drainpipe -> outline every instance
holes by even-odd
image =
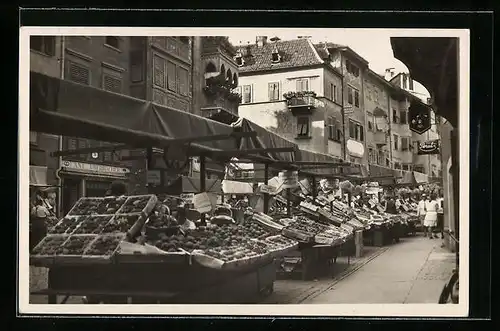
[[[344,161],[347,161],[346,142],[346,130],[345,117],[345,113],[344,106],[345,108],[345,103],[344,99],[345,95],[344,96],[345,84],[343,62],[343,56],[341,52],[339,52],[340,56],[341,71],[342,77],[342,98],[341,111],[342,121],[343,141],[343,157]],[[343,168],[341,168],[342,172]]]
[[[58,156],[58,169],[56,172],[56,176],[58,183],[58,201],[57,212],[59,217],[62,217],[61,213],[62,203],[62,179],[59,174],[62,167],[62,156]],[[65,37],[61,35],[60,49],[61,53],[60,58],[60,78],[63,79],[65,78]],[[58,149],[59,151],[63,150],[63,136],[59,134],[58,139]]]
[[[389,140],[388,138],[389,144],[389,159],[390,163],[389,166],[392,170],[393,161],[392,146],[392,137],[391,122],[391,118],[390,118],[392,110],[391,107],[391,94],[389,90],[388,101],[388,117],[387,115],[388,130]]]

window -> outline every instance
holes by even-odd
[[[411,140],[407,137],[402,137],[401,140],[401,150],[404,151],[408,151],[409,149],[409,140]]]
[[[161,88],[166,88],[166,79],[165,70],[166,60],[158,55],[154,55],[153,58],[153,65],[154,69],[153,78],[153,84]]]
[[[333,101],[336,101],[334,102],[338,101],[337,92],[337,87],[335,84],[333,87]]]
[[[401,111],[400,112],[400,124],[408,124],[407,117],[407,111],[403,110]]]
[[[363,126],[351,120],[349,120],[349,130],[350,138],[360,141],[364,141],[364,130]]]
[[[281,57],[279,53],[277,52],[273,52],[272,55],[272,59],[271,57],[272,63],[279,63],[281,61]]]
[[[334,84],[332,83],[330,83],[330,88],[329,92],[330,96],[330,100],[334,101],[335,99]]]
[[[402,170],[411,171],[411,164],[403,164],[402,166]]]
[[[29,134],[29,141],[30,145],[37,145],[37,140],[38,136],[37,132],[33,131],[30,131]]]
[[[275,101],[280,99],[279,92],[279,82],[273,82],[268,84],[268,87],[269,101]]]
[[[401,169],[401,164],[398,162],[397,161],[394,165],[394,168],[397,169]]]
[[[242,103],[251,103],[252,101],[252,86],[250,85],[243,85],[242,88]]]
[[[414,89],[413,80],[410,76],[409,78],[409,90],[413,90]]]
[[[423,173],[425,173],[425,167],[422,165],[414,165],[413,167],[413,171]]]
[[[351,61],[347,60],[346,61],[346,68],[347,72],[351,73],[353,76],[358,77],[359,77],[359,68],[353,64],[352,63]]]
[[[130,54],[131,81],[134,82],[141,82],[143,79],[143,55],[142,51],[132,51]]]
[[[378,158],[377,163],[380,165],[384,165],[384,163],[387,165],[388,165],[388,161],[387,159],[385,163],[384,161],[385,157],[385,156],[384,152],[379,150],[378,154]]]
[[[403,74],[402,77],[402,87],[403,89],[407,89],[408,88],[407,81],[407,76]]]
[[[355,107],[358,107],[358,109],[360,105],[359,102],[359,91],[355,90],[354,93],[354,101]]]
[[[370,148],[368,150],[368,160],[370,163],[374,163],[374,155],[373,150],[374,149]]]
[[[167,87],[170,91],[174,91],[174,93],[177,89],[176,82],[177,82],[176,71],[176,67],[175,63],[168,61],[167,62]]]
[[[359,103],[359,91],[350,86],[348,86],[348,102],[349,104],[359,108],[360,104]]]
[[[373,122],[369,120],[368,123],[368,129],[369,131],[373,131]]]
[[[336,119],[335,117],[329,117],[328,120],[328,138],[331,140],[336,141],[340,141],[340,136],[339,123]]]
[[[298,79],[296,82],[296,91],[299,92],[308,91],[308,79]]]
[[[419,141],[413,141],[413,152],[414,154],[418,154]]]
[[[122,91],[122,82],[120,77],[108,74],[103,74],[102,88],[107,91],[109,91],[117,93],[121,93]]]
[[[399,144],[398,137],[395,133],[393,136],[394,146],[394,150],[398,150],[399,148]]]
[[[392,111],[393,117],[393,123],[397,124],[399,123],[399,119],[397,110],[394,107]]]
[[[244,61],[242,56],[237,56],[235,59],[236,62],[238,66],[242,66],[244,65]]]
[[[179,94],[185,96],[189,95],[188,94],[189,88],[189,83],[188,70],[184,68],[179,67],[178,70],[178,74]]]
[[[53,56],[55,55],[55,37],[49,36],[31,36],[30,41],[30,49],[37,51],[46,55]]]
[[[347,100],[350,105],[353,105],[353,89],[350,87],[348,87],[348,91]]]
[[[118,37],[114,36],[106,36],[105,39],[105,44],[114,48],[119,49],[120,49],[120,41]]]
[[[304,116],[300,116],[302,117],[297,117],[297,137],[303,138],[308,137],[309,137],[309,118]]]
[[[68,62],[68,68],[69,80],[78,83],[86,85],[90,85],[90,72],[88,67],[69,61]]]

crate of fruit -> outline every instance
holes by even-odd
[[[256,213],[252,216],[252,220],[259,223],[260,225],[269,231],[273,231],[273,232],[277,231],[281,231],[283,229],[283,225],[279,224],[275,222],[271,219],[264,217],[261,215]]]
[[[138,195],[134,196],[128,196],[126,201],[116,213],[119,214],[127,214],[142,213],[144,217],[148,218],[147,217],[155,207],[158,200],[156,195]]]
[[[75,235],[76,234],[99,234],[108,223],[113,219],[114,215],[88,215],[84,216],[80,216],[81,219],[71,234]]]
[[[87,249],[91,242],[95,240],[97,236],[96,234],[75,234],[69,236],[66,241],[62,244],[60,249],[57,253],[55,257],[55,263],[59,265],[72,264],[80,264],[85,262],[82,257],[86,249]]]
[[[30,264],[42,266],[48,266],[52,265],[55,261],[55,256],[62,251],[62,246],[69,236],[67,235],[54,234],[52,235],[48,235],[41,240],[33,249],[30,258]]]
[[[60,220],[52,227],[46,232],[49,234],[70,234],[78,227],[80,223],[84,220],[85,216],[66,216]]]
[[[194,261],[203,266],[215,269],[236,269],[245,267],[266,259],[271,259],[270,253],[265,250],[266,246],[264,243],[256,241],[248,241],[237,245],[213,247],[205,250],[194,250],[191,254]]]
[[[156,263],[179,264],[189,264],[189,253],[185,251],[166,251],[147,243],[143,245],[122,241],[115,257],[117,263]]]
[[[282,229],[282,236],[292,239],[296,240],[303,243],[313,243],[315,234],[313,233],[303,231],[291,226],[289,226]]]
[[[273,236],[265,238],[266,239],[262,240],[268,244],[268,249],[272,257],[276,257],[281,256],[285,254],[290,251],[296,250],[299,246],[299,242],[295,240],[284,237],[280,235],[276,235],[278,236]]]
[[[146,221],[142,213],[136,213],[132,214],[118,214],[114,215],[110,221],[102,227],[100,234],[125,233],[127,233],[129,237],[134,237],[140,232],[144,225]]]
[[[127,196],[122,196],[116,197],[112,196],[110,197],[84,197],[80,198],[67,215],[69,216],[84,215],[112,215],[116,213],[122,206],[126,202]]]
[[[83,262],[88,264],[97,263],[110,263],[115,255],[119,250],[121,244],[126,238],[126,233],[113,233],[111,234],[103,234],[97,235],[95,239],[89,244],[83,253]]]

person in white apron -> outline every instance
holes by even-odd
[[[430,239],[437,238],[438,238],[433,232],[433,231],[437,225],[437,221],[438,203],[436,199],[436,195],[432,193],[430,200],[425,203],[426,212],[424,220],[424,225],[428,230]]]
[[[424,220],[426,213],[425,205],[426,203],[426,198],[425,194],[422,194],[419,202],[418,203],[417,212],[417,216],[422,227],[423,228],[424,236],[426,236],[427,229],[424,224]]]

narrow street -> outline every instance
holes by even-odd
[[[394,303],[437,303],[442,289],[455,266],[455,255],[440,247],[442,241],[438,239],[429,239],[420,236],[402,239],[400,243],[381,248],[367,247],[365,256],[359,259],[354,259],[349,266],[345,258],[339,259],[336,274],[333,279],[324,279],[307,282],[296,280],[280,280],[275,283],[275,293],[267,299],[265,303],[343,304]]]

